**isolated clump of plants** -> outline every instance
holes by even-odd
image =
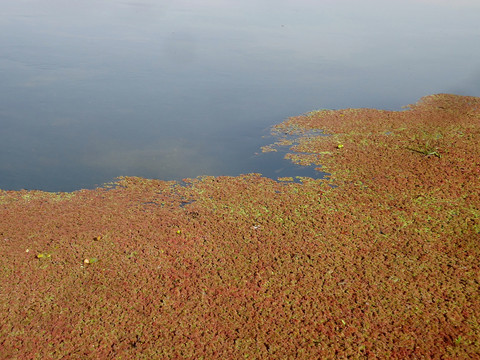
[[[474,358],[480,355],[480,246],[480,98],[442,94],[425,97],[405,111],[395,112],[369,109],[325,110],[291,118],[276,127],[277,134],[295,133],[298,137],[288,157],[296,162],[319,165],[332,176],[321,181],[303,177],[300,183],[272,180],[253,174],[235,177],[204,177],[184,180],[184,184],[126,177],[101,188],[67,193],[48,193],[37,191],[0,191],[0,277],[0,358],[106,358],[214,359],[219,358],[436,358],[451,359]],[[331,136],[314,135],[321,130]]]

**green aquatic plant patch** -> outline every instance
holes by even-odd
[[[254,174],[232,177],[202,177],[181,183],[126,177],[99,189],[56,194],[33,191],[0,191],[0,316],[0,358],[13,359],[206,359],[429,358],[459,359],[479,357],[480,351],[480,152],[480,98],[442,94],[425,97],[405,111],[394,112],[369,109],[323,110],[292,118],[277,126],[276,132],[298,136],[288,157],[298,163],[319,165],[332,175],[327,179],[301,178],[299,184],[287,179],[276,181]],[[439,156],[421,152],[432,148]],[[268,149],[287,144],[281,140]]]

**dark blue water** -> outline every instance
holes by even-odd
[[[23,0],[2,2],[0,19],[0,188],[63,191],[94,187],[122,175],[174,180],[203,175],[235,175],[257,171],[273,178],[280,176],[320,176],[314,170],[293,166],[278,153],[260,154],[260,147],[276,140],[266,137],[271,126],[291,116],[320,108],[371,107],[396,110],[428,94],[444,92],[480,96],[480,28],[478,24],[480,1],[388,1],[326,0],[162,1],[158,0],[120,1]]]

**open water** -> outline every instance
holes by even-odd
[[[322,176],[312,169],[293,166],[278,153],[261,154],[260,147],[274,141],[269,135],[269,128],[290,116],[321,108],[371,107],[396,110],[426,95],[444,92],[480,97],[480,1],[390,0],[241,0],[68,0],[1,0],[0,36],[0,188],[63,191],[94,187],[122,175],[172,180],[203,175],[233,175],[256,172],[275,178],[279,176]]]

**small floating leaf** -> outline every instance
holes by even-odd
[[[128,256],[127,254],[127,258],[129,258],[129,259],[137,255],[138,254],[137,251],[135,251],[131,252]]]
[[[104,236],[100,235],[93,238],[94,241],[98,241],[102,239],[103,237]]]
[[[37,253],[37,258],[41,259],[42,258],[50,258],[51,256],[51,254],[45,253],[39,253],[38,255]]]
[[[337,147],[339,149],[343,148],[345,146],[342,144],[338,144]]]
[[[98,258],[86,258],[84,261],[85,264],[92,264],[98,261]]]

